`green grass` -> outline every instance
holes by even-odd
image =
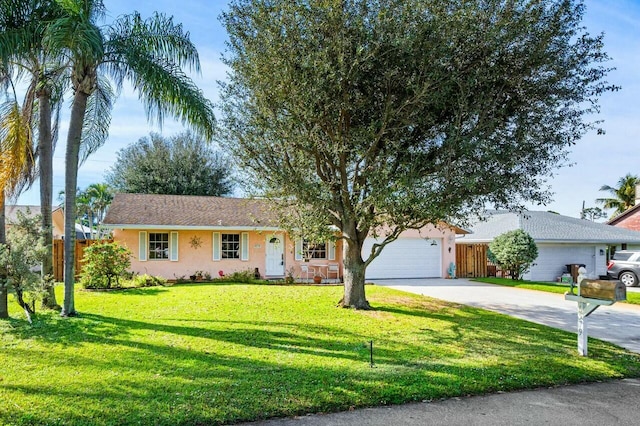
[[[518,281],[507,278],[485,277],[487,278],[475,278],[470,281],[474,281],[511,287],[515,287],[554,293],[563,294],[571,288],[568,284],[543,282],[525,281]],[[626,302],[619,302],[621,303],[640,304],[640,293],[638,293],[627,291],[627,298]]]
[[[486,311],[457,305],[374,286],[367,286],[368,298],[376,310],[358,311],[335,308],[342,287],[206,284],[137,289],[108,293],[76,291],[76,304],[81,316],[64,319],[55,314],[40,314],[30,327],[17,311],[12,311],[13,319],[0,321],[0,425],[111,425],[134,424],[173,425],[216,424],[405,402],[581,382],[640,376],[640,356],[596,339],[589,342],[590,358],[577,358],[576,335]],[[373,339],[375,368],[369,366],[369,343]]]

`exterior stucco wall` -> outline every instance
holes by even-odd
[[[173,232],[178,232],[178,261],[172,261],[167,259],[141,261],[139,257],[139,229],[113,229],[113,237],[115,241],[127,247],[133,254],[131,262],[131,270],[137,273],[161,276],[167,279],[187,278],[197,271],[207,272],[214,278],[219,277],[219,271],[228,274],[238,271],[259,269],[260,274],[264,277],[266,266],[266,253],[265,249],[268,239],[274,236],[284,237],[284,265],[285,275],[290,272],[295,277],[300,277],[300,266],[304,262],[295,260],[295,242],[282,232],[226,230],[214,232],[229,233],[248,232],[248,260],[230,259],[213,260],[213,230],[179,230]],[[330,263],[338,263],[342,277],[342,244],[339,240],[336,245],[336,260],[317,259],[312,262],[316,265],[326,265]],[[200,237],[201,245],[197,248],[193,248],[191,242],[195,237]],[[157,232],[170,234],[171,230],[162,230],[144,229],[149,233]]]

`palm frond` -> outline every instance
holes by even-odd
[[[33,183],[30,173],[24,173],[33,165],[34,159],[32,147],[32,137],[30,123],[24,121],[24,116],[19,105],[14,99],[0,104],[0,151],[1,155],[0,168],[0,188],[4,189],[7,196],[15,195]]]
[[[104,144],[108,137],[108,132],[111,120],[112,103],[114,98],[114,93],[109,81],[103,78],[98,78],[96,89],[88,99],[87,107],[83,124],[82,136],[79,161],[81,164],[92,154]]]
[[[105,48],[105,68],[118,87],[122,86],[124,80],[130,81],[144,105],[148,120],[162,125],[165,114],[169,114],[190,125],[198,133],[208,139],[212,137],[215,125],[215,118],[212,104],[185,73],[182,66],[199,69],[199,61],[197,52],[181,25],[176,25],[171,18],[158,14],[147,20],[143,21],[137,13],[121,18],[111,27]]]

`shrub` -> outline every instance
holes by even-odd
[[[83,271],[81,275],[80,283],[86,288],[111,288],[115,283],[115,287],[120,287],[120,278],[125,274],[131,263],[130,259],[132,255],[128,249],[114,242],[103,242],[92,245],[85,249]]]
[[[255,277],[253,270],[248,269],[241,271],[236,271],[224,276],[224,277],[219,278],[219,281],[239,283],[251,283],[260,282]]]
[[[507,232],[498,236],[494,240],[489,246],[488,258],[502,269],[509,272],[513,280],[520,280],[524,274],[529,270],[535,260],[538,256],[538,250],[534,240],[530,235],[521,229]]]
[[[132,278],[128,281],[131,287],[136,287],[138,288],[143,287],[164,286],[167,284],[167,280],[161,277],[148,275],[147,273],[142,275],[137,275]]]

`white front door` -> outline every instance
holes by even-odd
[[[271,235],[266,237],[266,269],[265,276],[284,276],[284,272],[285,268],[284,263],[284,236],[280,235]]]

